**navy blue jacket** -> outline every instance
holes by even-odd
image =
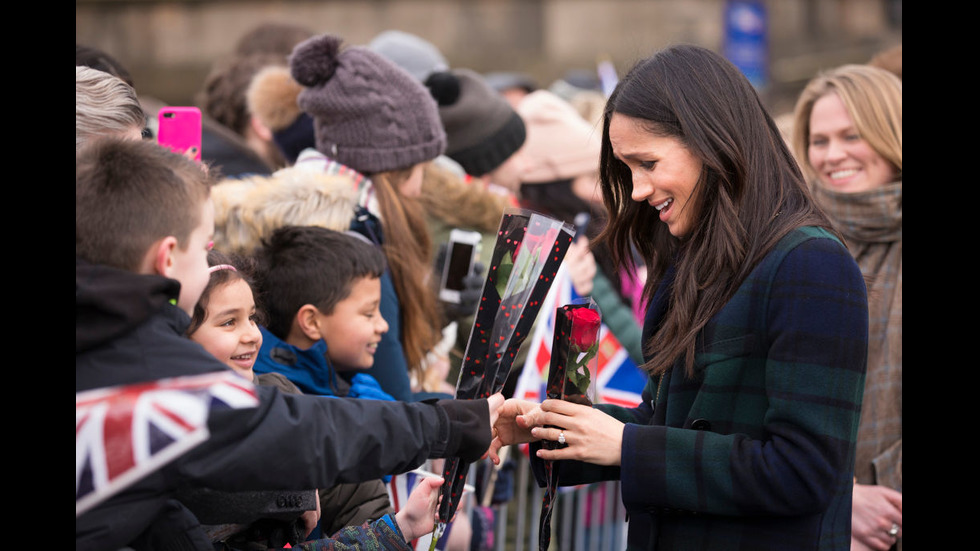
[[[622,480],[622,497],[629,516],[628,548],[650,550],[849,550],[855,442],[865,379],[868,330],[867,294],[862,274],[844,246],[822,229],[805,228],[792,231],[766,256],[698,336],[693,378],[686,376],[683,364],[677,364],[661,378],[650,378],[639,407],[628,409],[605,405],[596,406],[625,422],[621,467],[607,468],[576,462],[561,462],[560,483],[567,485],[611,479]],[[644,342],[653,336],[665,312],[669,278],[665,278],[654,295],[645,321]]]

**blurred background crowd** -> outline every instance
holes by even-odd
[[[215,62],[231,54],[237,41],[259,23],[271,21],[300,24],[316,31],[336,33],[352,44],[365,44],[385,29],[397,29],[418,35],[433,43],[454,67],[467,67],[482,73],[517,72],[527,75],[537,86],[548,87],[563,77],[595,79],[597,61],[607,58],[620,74],[637,60],[666,45],[681,42],[697,44],[722,52],[740,29],[754,23],[745,14],[763,13],[765,28],[742,37],[742,45],[731,43],[729,49],[751,47],[765,71],[758,84],[775,112],[790,111],[799,91],[818,70],[848,63],[863,63],[876,53],[902,42],[902,0],[654,0],[363,0],[285,1],[142,0],[138,2],[78,0],[76,4],[76,42],[100,48],[118,58],[131,72],[141,92],[173,105],[190,105]]]

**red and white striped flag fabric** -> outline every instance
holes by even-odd
[[[208,438],[207,419],[212,409],[256,407],[258,399],[253,383],[230,371],[164,379],[151,382],[96,389],[76,393],[76,517],[84,512],[186,452]]]
[[[573,288],[566,267],[562,265],[548,294],[541,306],[542,315],[529,342],[527,358],[514,392],[514,397],[535,401],[544,401],[553,340],[555,311],[558,307],[570,303],[578,297]],[[606,403],[633,408],[641,402],[646,376],[630,357],[627,351],[604,323],[600,326],[597,371],[595,380],[597,403]]]

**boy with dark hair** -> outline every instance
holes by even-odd
[[[196,302],[208,279],[207,253],[214,230],[208,175],[194,162],[149,142],[100,139],[82,149],[76,157],[76,391],[228,371],[227,366],[183,335]],[[196,517],[172,496],[179,487],[194,486],[228,491],[302,489],[370,479],[387,473],[408,471],[431,457],[461,456],[468,461],[478,459],[489,446],[491,422],[502,400],[499,395],[486,400],[411,403],[358,400],[325,400],[318,397],[283,394],[273,387],[256,387],[258,407],[211,410],[206,420],[210,438],[76,516],[76,550],[145,549],[164,544],[173,549],[213,549]],[[349,542],[372,536],[374,544],[409,549],[406,542],[432,529],[432,517],[388,523],[383,521],[342,532]]]
[[[263,340],[252,370],[261,375],[275,374],[284,376],[305,394],[393,400],[365,370],[373,367],[375,350],[389,326],[380,312],[381,278],[386,268],[385,258],[379,247],[356,235],[313,226],[285,226],[274,231],[257,251],[256,287],[267,324],[259,327]],[[338,485],[320,492],[320,503],[326,532],[348,518],[375,518],[393,511],[385,482],[380,478],[355,485]]]
[[[263,331],[263,345],[254,369],[259,373],[278,372],[286,376],[305,393],[392,400],[374,379],[362,371],[374,366],[374,354],[382,337],[388,330],[388,324],[380,313],[381,279],[387,265],[384,256],[378,247],[355,235],[312,226],[286,226],[275,231],[256,254],[258,261],[257,286],[268,322]]]

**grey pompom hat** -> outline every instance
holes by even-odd
[[[327,34],[311,38],[297,45],[290,57],[290,67],[293,78],[306,88],[297,97],[298,105],[314,119],[316,147],[323,154],[364,174],[404,169],[436,158],[446,150],[446,137],[435,101],[427,88],[407,72],[366,47],[352,46],[341,49],[341,38]]]

